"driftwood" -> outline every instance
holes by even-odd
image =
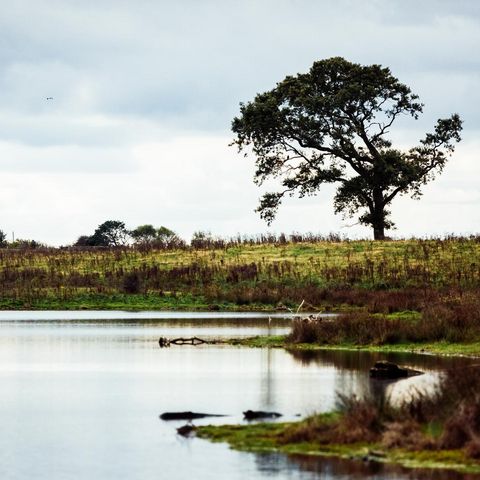
[[[203,418],[210,417],[222,417],[226,415],[217,414],[199,413],[188,411],[182,412],[165,412],[160,415],[160,419],[165,420],[190,420]]]
[[[172,339],[170,340],[164,337],[159,337],[159,345],[161,348],[168,347],[171,345],[192,345],[194,346],[203,344],[216,343],[213,341],[209,341],[202,339],[198,337],[183,338],[183,337]]]
[[[244,418],[247,420],[251,420],[269,418],[277,418],[282,416],[282,414],[276,412],[258,411],[246,410],[248,411],[243,412]]]

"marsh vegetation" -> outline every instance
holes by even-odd
[[[306,308],[320,311],[361,309],[370,313],[388,313],[404,311],[425,311],[434,306],[478,295],[480,287],[480,237],[387,241],[341,241],[337,238],[326,239],[321,237],[297,235],[259,238],[225,240],[205,237],[193,245],[176,248],[128,247],[108,248],[64,248],[0,249],[0,292],[2,308],[117,308],[262,309],[295,308],[304,300]]]

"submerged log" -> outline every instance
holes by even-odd
[[[203,418],[210,417],[222,417],[226,415],[218,414],[199,413],[188,411],[182,412],[165,412],[160,415],[160,419],[165,420],[190,420]]]
[[[243,411],[244,418],[247,420],[251,420],[269,418],[277,418],[282,416],[282,414],[276,412],[260,411],[256,411],[248,410],[244,412]]]
[[[374,365],[369,372],[371,378],[388,379],[394,379],[405,378],[416,375],[424,373],[419,371],[408,368],[403,368],[392,362],[384,361],[377,361]]]

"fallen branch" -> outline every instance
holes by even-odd
[[[214,344],[219,342],[215,340],[205,340],[198,337],[194,337],[186,338],[181,337],[170,340],[164,337],[159,337],[159,344],[160,348],[168,347],[171,345],[192,345],[194,346],[204,344]]]

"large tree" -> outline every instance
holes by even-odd
[[[388,206],[396,196],[408,194],[415,198],[421,197],[421,187],[441,172],[454,149],[454,143],[460,141],[461,121],[457,114],[438,120],[433,132],[425,135],[418,145],[408,150],[394,149],[387,135],[396,118],[407,115],[417,120],[423,106],[409,88],[392,75],[389,69],[378,65],[362,66],[337,57],[315,62],[308,73],[287,77],[272,90],[258,95],[252,102],[240,105],[241,115],[233,120],[232,129],[236,136],[234,142],[240,150],[253,153],[256,160],[255,182],[260,185],[269,178],[279,179],[281,187],[279,191],[264,194],[257,210],[270,225],[284,196],[297,194],[301,197],[316,194],[323,183],[338,183],[334,202],[335,212],[350,217],[359,214],[358,222],[373,227],[374,239],[385,239],[385,229],[393,227]]]

